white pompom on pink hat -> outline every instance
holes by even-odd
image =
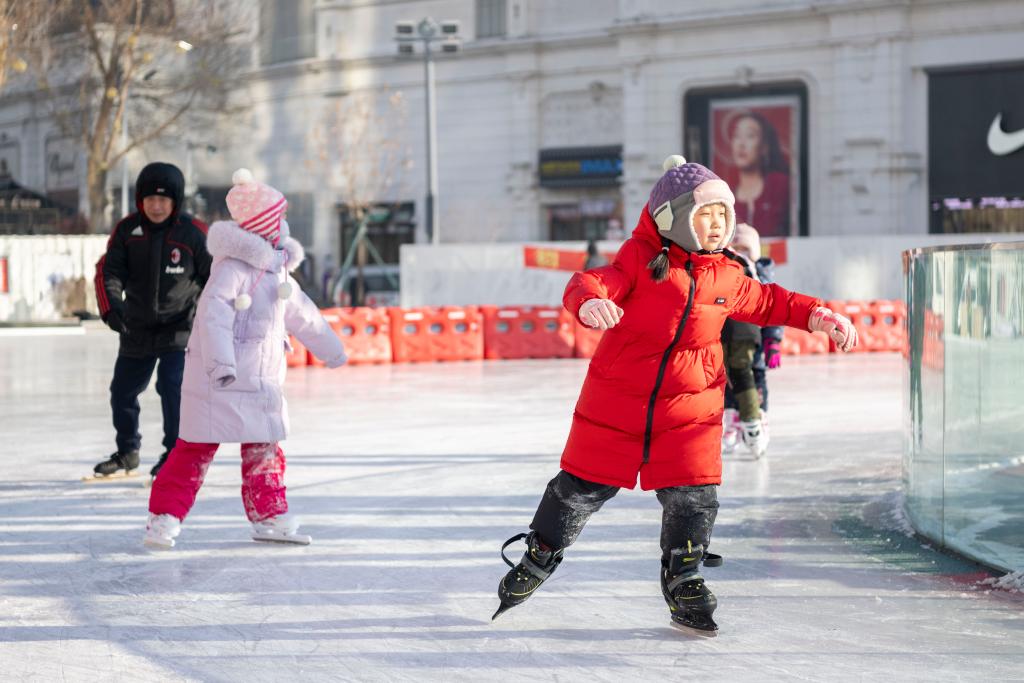
[[[288,204],[283,194],[273,187],[256,181],[248,169],[242,168],[235,171],[232,177],[233,186],[227,194],[226,203],[230,214],[240,227],[265,239],[277,248],[281,238],[281,223],[283,214]]]

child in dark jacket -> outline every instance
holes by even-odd
[[[768,445],[766,363],[769,368],[778,368],[780,359],[779,350],[784,329],[779,326],[759,327],[729,319],[723,328],[722,337],[728,383],[725,389],[725,410],[723,414],[722,449],[724,453],[732,453],[740,440],[757,459],[764,454]],[[746,274],[765,285],[774,282],[774,264],[772,259],[760,257],[760,240],[757,231],[747,224],[739,224],[729,250],[736,261],[743,267]]]
[[[720,335],[727,316],[760,326],[785,325],[828,333],[840,349],[848,352],[856,343],[856,332],[850,321],[822,306],[820,300],[748,278],[740,265],[722,254],[735,229],[734,197],[727,184],[708,169],[674,154],[665,161],[665,173],[655,186],[632,237],[622,245],[613,264],[572,276],[562,301],[583,325],[605,330],[588,370],[561,461],[561,472],[548,483],[528,532],[510,538],[502,549],[523,538],[528,546],[518,565],[503,557],[512,569],[499,582],[497,615],[526,600],[555,570],[591,515],[623,487],[654,489],[663,507],[661,585],[674,624],[706,636],[718,633],[712,614],[718,603],[699,572],[700,565],[721,564],[721,557],[707,552],[718,507],[717,487],[721,482],[721,433],[725,377]]]

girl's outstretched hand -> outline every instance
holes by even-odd
[[[579,310],[579,319],[589,327],[605,330],[615,326],[622,318],[624,311],[609,299],[589,299],[582,304]]]
[[[820,331],[825,332],[841,351],[847,352],[851,350],[857,345],[858,337],[856,329],[848,318],[834,312],[830,309],[825,307],[816,307],[809,318],[808,325],[809,331],[814,332]]]

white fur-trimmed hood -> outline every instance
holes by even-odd
[[[304,259],[304,249],[298,242],[290,237],[286,237],[281,240],[281,249],[276,249],[264,239],[242,228],[235,221],[217,221],[210,226],[207,237],[207,249],[214,258],[236,258],[256,268],[270,272],[279,272],[285,264],[285,258],[287,254],[287,268],[289,272],[296,270]]]

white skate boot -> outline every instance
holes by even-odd
[[[150,514],[143,543],[148,547],[156,549],[165,550],[172,548],[175,544],[175,538],[180,534],[180,521],[176,518],[169,514]]]
[[[257,541],[287,543],[305,545],[309,545],[312,540],[311,536],[297,533],[299,522],[294,516],[283,514],[253,523],[252,538]]]
[[[734,451],[740,439],[739,422],[739,414],[737,410],[733,409],[725,409],[723,416],[722,449],[722,454],[729,454]]]
[[[755,459],[760,458],[766,451],[769,441],[769,435],[761,419],[749,421],[740,421],[739,425],[741,437],[744,444],[749,450],[754,455]]]

